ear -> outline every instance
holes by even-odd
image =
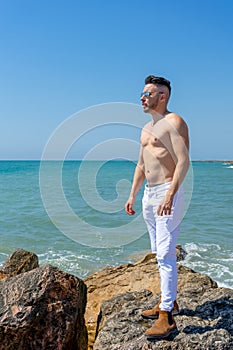
[[[161,94],[160,92],[160,100],[162,101],[166,101],[166,93],[162,92]]]

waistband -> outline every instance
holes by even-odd
[[[160,184],[152,184],[154,185],[146,184],[145,187],[145,191],[151,192],[166,191],[169,187],[171,183],[171,182],[172,181]]]
[[[156,188],[165,186],[166,188],[166,186],[171,184],[171,181],[170,181],[168,182],[167,182],[159,184],[148,184],[148,183],[144,186],[147,188]]]

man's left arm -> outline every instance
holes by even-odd
[[[176,165],[171,184],[169,188],[163,201],[158,208],[157,215],[170,215],[173,201],[175,194],[178,190],[184,179],[188,170],[190,162],[189,157],[189,140],[188,129],[187,125],[183,119],[177,115],[174,114],[169,121],[170,126],[169,131],[171,143],[172,153],[174,153],[174,158]]]

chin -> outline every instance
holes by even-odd
[[[144,111],[144,113],[149,113],[150,109],[151,108],[147,107],[143,109]]]

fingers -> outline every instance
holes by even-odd
[[[171,215],[171,207],[167,205],[163,204],[159,205],[159,206],[157,210],[157,215],[161,216],[166,215]]]
[[[166,215],[171,215],[172,211],[173,197],[169,196],[168,197],[167,193],[165,197],[158,207],[157,211],[157,215],[161,216]]]
[[[129,215],[134,215],[135,213],[136,212],[132,209],[131,208],[128,212]]]
[[[135,210],[134,212],[132,204],[127,203],[125,207],[125,210],[128,215],[134,215],[135,214]]]
[[[161,216],[162,214],[162,210],[161,212],[162,207],[163,206],[159,205],[157,211],[157,215]]]

